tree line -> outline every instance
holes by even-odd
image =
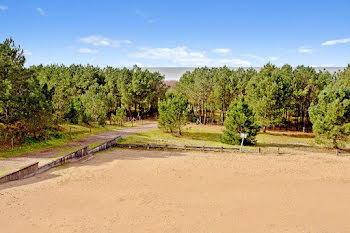
[[[260,70],[240,68],[236,70],[227,67],[213,68],[197,68],[192,72],[186,72],[173,89],[174,94],[186,99],[189,104],[189,119],[195,122],[204,124],[211,123],[222,123],[226,122],[227,111],[237,109],[230,115],[239,115],[238,109],[246,111],[251,108],[254,115],[254,133],[256,126],[265,129],[269,127],[274,128],[278,127],[287,130],[312,130],[324,138],[333,140],[333,145],[337,146],[340,141],[347,140],[350,133],[350,65],[343,70],[332,74],[325,70],[316,71],[313,67],[301,66],[294,68],[287,64],[281,67],[268,63]],[[233,106],[229,107],[232,102]],[[238,124],[235,120],[234,124]]]
[[[154,115],[158,108],[158,100],[164,98],[167,88],[164,82],[164,77],[158,73],[145,70],[135,66],[131,69],[124,68],[120,69],[111,67],[101,68],[89,65],[54,65],[25,67],[25,57],[21,48],[11,39],[6,39],[0,46],[0,135],[2,139],[9,140],[14,138],[18,141],[23,141],[27,137],[38,139],[45,139],[58,130],[58,125],[63,122],[69,122],[75,124],[82,122],[88,124],[96,122],[103,126],[107,121],[122,124],[126,117],[133,118],[146,118]]]

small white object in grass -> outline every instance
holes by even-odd
[[[247,134],[245,133],[241,133],[240,136],[242,138],[247,138]]]

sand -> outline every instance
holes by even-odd
[[[350,232],[350,158],[319,154],[307,154],[269,155],[209,152],[153,151],[141,151],[122,149],[113,149],[95,155],[94,159],[62,166],[31,178],[0,185],[0,232],[123,232],[213,232],[290,232],[335,233]]]

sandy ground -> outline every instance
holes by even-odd
[[[60,156],[63,156],[73,151],[89,144],[102,143],[105,141],[115,138],[117,136],[125,136],[133,133],[142,132],[150,130],[157,128],[157,122],[147,123],[146,124],[128,128],[118,129],[120,130],[109,131],[94,135],[88,136],[79,140],[73,141],[64,145],[55,147],[48,148],[32,152],[19,155],[4,159],[5,158],[0,158],[0,176],[13,171],[20,167],[31,164],[35,162],[39,162],[39,167],[50,162]]]
[[[0,185],[0,233],[17,232],[150,232],[250,232],[341,233],[350,232],[350,157],[341,157],[319,154],[274,155],[209,152],[155,151],[142,151],[122,149],[113,149],[95,155],[94,159],[66,165],[28,179]]]

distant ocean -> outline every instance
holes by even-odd
[[[192,71],[196,68],[194,67],[144,67],[141,69],[147,69],[152,72],[158,72],[165,76],[165,80],[179,80],[184,73],[188,71]],[[326,70],[330,72],[331,73],[333,73],[344,69],[344,67],[314,67],[316,71],[322,70]],[[262,68],[260,67],[252,67],[258,71]],[[239,69],[236,67],[229,67],[232,69]]]

